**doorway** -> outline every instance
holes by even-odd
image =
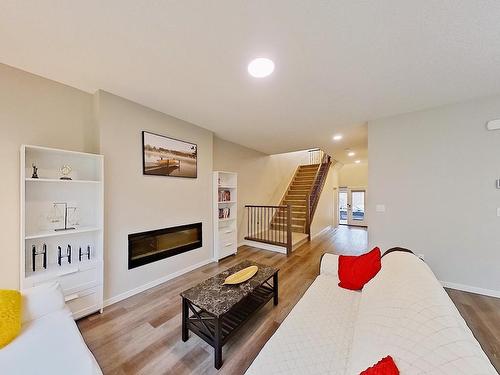
[[[339,191],[339,224],[343,225],[362,226],[367,226],[365,209],[366,205],[366,188],[340,188]]]

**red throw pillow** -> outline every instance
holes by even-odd
[[[369,281],[378,273],[381,268],[381,253],[379,248],[376,247],[368,253],[358,256],[350,256],[340,255],[338,261],[338,274],[340,282],[338,285],[343,288],[353,290],[361,290],[365,284]]]
[[[360,375],[399,375],[400,373],[392,357],[391,356],[387,356],[381,360],[373,366],[361,372]]]

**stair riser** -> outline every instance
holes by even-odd
[[[310,189],[307,187],[305,187],[297,185],[291,185],[289,192],[300,192],[304,194],[305,194],[309,193]]]
[[[298,193],[290,192],[286,195],[285,199],[305,200],[307,196],[307,194],[302,193]]]
[[[292,225],[292,232],[306,233],[305,232],[305,228],[300,226]],[[286,231],[286,226],[275,224],[271,224],[271,229],[274,229]]]
[[[305,211],[306,207],[306,203],[305,201],[297,202],[299,201],[295,201],[290,203],[285,202],[284,204],[286,205],[290,204],[290,205],[292,208],[292,213],[294,212],[301,211],[299,212]]]
[[[314,180],[315,175],[311,174],[313,175],[299,175],[294,177],[294,181],[301,180]]]
[[[292,216],[292,224],[295,225],[304,226],[305,224],[305,218],[293,218]],[[279,224],[285,222],[286,222],[286,218],[282,217],[276,217],[273,221],[272,223],[275,224]]]
[[[299,167],[299,171],[306,170],[316,170],[318,168],[318,164],[313,164],[315,165],[304,165]]]

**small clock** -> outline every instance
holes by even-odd
[[[63,176],[59,178],[62,180],[72,180],[70,176],[69,178],[69,174],[71,173],[72,169],[69,165],[63,165],[60,170],[62,175]]]

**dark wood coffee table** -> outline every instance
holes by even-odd
[[[259,264],[249,260],[245,260],[237,265],[185,291],[180,294],[182,298],[182,341],[187,341],[189,337],[189,329],[196,334],[214,348],[214,365],[217,370],[222,366],[222,347],[233,334],[257,311],[273,298],[274,305],[278,305],[278,269],[273,267]],[[258,266],[258,272],[249,280],[237,285],[222,285],[227,276],[252,265]]]

